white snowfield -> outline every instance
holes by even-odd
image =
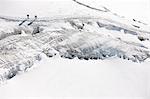
[[[82,1],[70,0],[70,1],[57,4],[56,11],[61,13],[52,13],[52,17],[39,18],[33,22],[30,26],[29,24],[33,19],[26,20],[22,25],[18,25],[26,18],[20,18],[8,17],[0,16],[0,83],[3,83],[7,80],[12,78],[18,73],[25,72],[32,67],[35,66],[34,63],[41,60],[41,66],[34,68],[40,68],[37,70],[35,70],[35,74],[29,72],[23,75],[23,76],[32,74],[31,77],[28,76],[31,81],[35,79],[32,83],[25,81],[29,86],[27,88],[31,87],[37,82],[32,90],[35,94],[30,91],[25,95],[21,93],[20,96],[37,96],[43,91],[38,91],[37,87],[41,85],[41,90],[47,87],[47,91],[42,94],[44,96],[114,96],[137,97],[141,97],[147,99],[150,95],[150,85],[148,84],[150,75],[149,71],[150,45],[150,27],[146,24],[138,21],[134,19],[132,20],[128,20],[115,14],[105,7],[100,5],[99,8],[96,6],[82,3]],[[3,93],[5,94],[6,87],[10,88],[13,86],[19,86],[20,93],[24,90],[27,85],[22,87],[19,83],[29,78],[22,78],[22,80],[17,83],[10,85],[5,85],[0,88],[0,94]],[[114,66],[114,68],[106,64],[114,64],[112,63],[108,63],[112,61],[117,62],[122,67]],[[11,96],[17,95],[17,93],[12,93],[12,90],[7,93]],[[71,66],[71,64],[78,64],[79,61],[79,66],[74,67],[75,65]],[[74,8],[71,10],[65,10],[69,7]],[[43,81],[49,79],[48,82],[44,83]],[[102,87],[105,82],[107,87]],[[107,73],[99,69],[104,69],[104,71],[108,71]],[[53,2],[52,7],[57,3]],[[82,64],[87,65],[87,67],[80,65]],[[107,75],[101,79],[102,75]],[[64,74],[61,76],[58,72]],[[109,81],[112,83],[109,87]],[[61,61],[57,65],[57,61]],[[39,63],[38,62],[35,64],[40,65]],[[43,80],[38,82],[39,79]],[[54,57],[48,59],[48,57]],[[102,65],[99,67],[96,65]],[[110,70],[115,68],[115,70]],[[62,72],[61,69],[65,71]],[[107,77],[110,79],[108,81]],[[47,57],[44,56],[44,53]],[[53,80],[49,80],[50,79],[55,79]],[[50,83],[50,86],[47,85]],[[126,70],[120,69],[122,68]],[[78,87],[78,83],[80,83]],[[63,59],[59,58],[62,57]]]

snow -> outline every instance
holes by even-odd
[[[21,74],[10,80],[7,83],[0,87],[0,91],[1,95],[8,97],[63,97],[119,97],[122,99],[121,97],[125,97],[137,99],[140,97],[144,99],[148,99],[150,90],[149,89],[149,84],[148,82],[150,81],[149,76],[150,76],[149,69],[150,71],[149,63],[142,63],[140,64],[118,59],[110,59],[102,61],[103,60],[88,61],[75,59],[71,60],[63,59],[56,56],[52,58],[48,59],[47,57],[43,55],[42,58],[45,58],[41,62],[36,64],[31,70],[23,74]]]
[[[132,1],[130,8],[135,7],[139,10],[138,14],[131,10],[124,12],[121,6],[122,1],[119,5],[119,9],[115,5],[116,1],[118,3],[121,1],[113,0],[108,2],[96,0],[76,0],[70,0],[64,1],[56,0],[32,1],[26,0],[28,1],[20,0],[22,1],[14,0],[17,2],[9,1],[3,1],[3,5],[0,4],[0,14],[5,15],[0,17],[0,90],[0,98],[3,99],[13,97],[15,98],[20,97],[83,97],[104,97],[112,99],[113,97],[119,99],[123,98],[130,99],[150,99],[150,87],[149,83],[150,81],[149,74],[150,66],[150,27],[147,25],[149,17],[146,13],[148,8],[143,1]],[[25,14],[30,14],[32,17],[20,26],[19,25],[25,18]],[[39,15],[38,19],[29,26],[28,24],[33,20],[34,15]],[[128,12],[127,17],[114,14],[118,11],[124,15]],[[129,1],[124,1],[123,6],[128,5]],[[143,4],[138,3],[137,8],[135,2],[140,2]],[[111,10],[104,11],[106,7]],[[132,18],[137,16],[137,20]],[[9,8],[3,6],[8,5]],[[7,10],[1,9],[3,8],[7,8]],[[141,17],[142,14],[145,18]]]
[[[0,15],[20,17],[24,17],[26,14],[30,14],[32,18],[34,15],[38,15],[39,17],[52,16],[65,15],[63,14],[67,15],[74,14],[74,15],[79,14],[79,13],[80,11],[82,12],[81,15],[83,13],[80,7],[80,10],[77,10],[79,7],[74,7],[74,5],[72,5],[72,1],[70,0],[17,0],[13,1],[9,0],[0,0]],[[149,16],[149,0],[120,0],[99,0],[78,0],[80,1],[87,4],[93,5],[98,8],[102,6],[104,6],[111,10],[114,13],[118,13],[116,14],[122,15],[132,20],[134,18],[138,20],[143,21],[147,23],[150,23]],[[20,9],[16,9],[17,6]],[[78,13],[73,13],[76,11],[78,12]],[[130,8],[130,10],[127,9]],[[65,5],[67,6],[62,6]],[[85,11],[84,14],[86,13]],[[66,3],[67,2],[69,3]]]

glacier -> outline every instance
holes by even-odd
[[[129,61],[135,62],[139,64],[145,63],[145,61],[149,60],[150,56],[150,29],[149,25],[139,21],[131,20],[126,19],[117,15],[110,10],[103,6],[99,6],[99,8],[95,7],[92,5],[88,5],[83,3],[76,0],[72,0],[59,4],[56,3],[58,7],[54,8],[59,11],[61,15],[58,13],[52,13],[52,16],[48,17],[39,17],[33,24],[29,25],[28,24],[35,19],[31,18],[24,23],[20,27],[19,24],[27,18],[21,17],[0,16],[0,84],[7,80],[12,78],[21,72],[25,72],[33,66],[36,62],[43,61],[43,54],[50,58],[58,55],[63,58],[72,59],[86,60],[90,61],[99,60],[103,60],[113,58],[117,59],[120,58]],[[64,12],[69,6],[64,7],[64,5],[68,5],[75,9],[71,10]],[[56,4],[52,2],[53,6],[52,7]]]

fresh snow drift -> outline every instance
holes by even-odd
[[[86,4],[84,0],[72,0],[60,3],[52,1],[50,8],[55,8],[49,12],[52,15],[49,17],[41,17],[36,19],[32,18],[29,19],[12,17],[0,16],[0,83],[2,83],[9,79],[13,78],[18,73],[25,72],[34,65],[36,61],[44,61],[43,54],[49,57],[53,57],[56,56],[69,59],[73,59],[77,60],[77,57],[81,61],[86,61],[84,60],[92,61],[96,60],[100,62],[110,59],[114,59],[118,60],[118,63],[125,61],[135,65],[136,64],[144,64],[144,66],[147,66],[150,56],[150,29],[149,25],[134,19],[132,20],[128,20],[125,18],[117,15],[107,8],[103,6],[97,6],[93,4],[88,3]],[[149,90],[142,93],[141,96],[146,96]],[[131,91],[127,96],[132,94]],[[148,90],[140,88],[138,89],[144,90]],[[134,91],[134,88],[131,89]],[[134,94],[136,95],[138,92]],[[127,68],[130,69],[130,67]],[[149,75],[149,73],[146,74]]]

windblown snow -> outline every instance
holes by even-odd
[[[134,19],[132,20],[128,20],[113,13],[107,8],[103,6],[98,6],[98,8],[92,4],[86,4],[81,1],[71,0],[67,2],[63,2],[59,4],[57,3],[56,9],[58,10],[58,13],[52,12],[52,16],[50,17],[39,18],[35,21],[31,18],[27,20],[25,18],[21,18],[9,17],[0,16],[0,82],[4,82],[8,79],[10,79],[20,72],[24,72],[31,68],[36,61],[43,61],[42,55],[44,54],[49,57],[59,56],[63,58],[71,59],[88,60],[92,61],[97,60],[101,61],[106,59],[111,59],[112,57],[119,60],[117,61],[127,60],[133,64],[132,62],[138,62],[135,64],[140,64],[145,63],[149,60],[150,56],[150,26]],[[19,25],[23,20],[26,20],[23,24]],[[54,1],[52,5],[53,8],[56,4]],[[72,9],[71,11],[67,8]],[[28,24],[33,21],[33,23]],[[122,58],[120,60],[117,58]]]

